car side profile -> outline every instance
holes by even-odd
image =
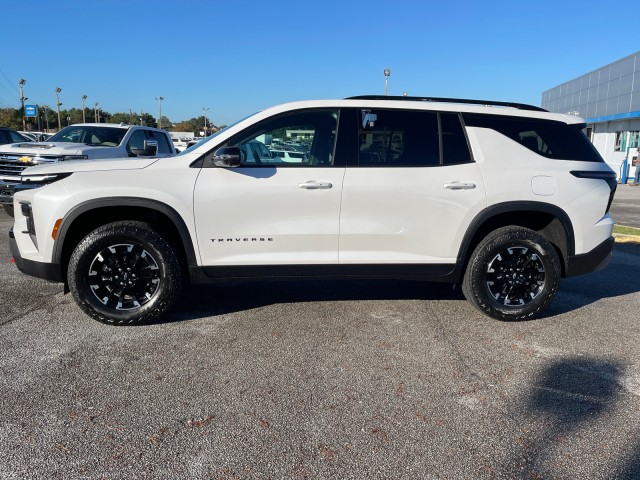
[[[168,313],[186,283],[207,283],[227,279],[291,277],[401,278],[459,284],[466,298],[480,311],[499,320],[520,320],[535,317],[554,300],[561,278],[596,271],[607,266],[613,249],[613,222],[609,210],[616,187],[616,177],[583,134],[584,121],[574,116],[550,113],[533,106],[481,100],[367,96],[338,100],[304,101],[273,107],[230,126],[169,159],[104,160],[62,163],[25,169],[21,182],[47,185],[15,193],[15,216],[10,242],[16,266],[24,273],[64,283],[80,307],[92,318],[110,324],[137,324],[153,321]],[[274,161],[264,143],[281,144],[303,135],[308,151],[300,162]]]

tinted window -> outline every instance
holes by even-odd
[[[440,164],[439,157],[438,122],[437,114],[433,112],[392,110],[361,110],[360,115],[361,122],[359,132],[359,166],[413,166],[436,165]]]
[[[152,138],[158,141],[158,154],[168,154],[172,153],[168,140],[166,135],[160,132],[151,131],[147,131],[148,138]]]
[[[440,113],[440,122],[442,143],[443,161],[444,164],[454,164],[470,162],[472,160],[465,133],[458,114]]]
[[[569,125],[556,121],[485,115],[464,114],[464,121],[467,126],[490,128],[504,135],[532,151],[548,158],[570,160],[602,162],[602,159],[582,131],[584,124]]]
[[[458,114],[417,111],[391,110],[361,110],[359,117],[360,121],[359,132],[359,166],[434,166],[444,164],[453,164],[469,162],[471,158],[465,133]]]

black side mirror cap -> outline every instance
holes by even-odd
[[[215,151],[213,155],[209,160],[210,164],[217,167],[239,167],[241,164],[241,153],[239,147],[220,147]]]

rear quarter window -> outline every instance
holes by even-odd
[[[534,152],[542,156],[553,159],[598,162],[604,161],[595,148],[583,133],[584,124],[575,124],[571,125],[556,121],[503,116],[463,114],[465,126],[474,127],[489,128],[494,130]]]

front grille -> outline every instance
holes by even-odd
[[[19,175],[26,168],[33,165],[32,164],[26,163],[9,162],[5,161],[0,161],[0,176],[5,175],[10,176],[14,176]]]

